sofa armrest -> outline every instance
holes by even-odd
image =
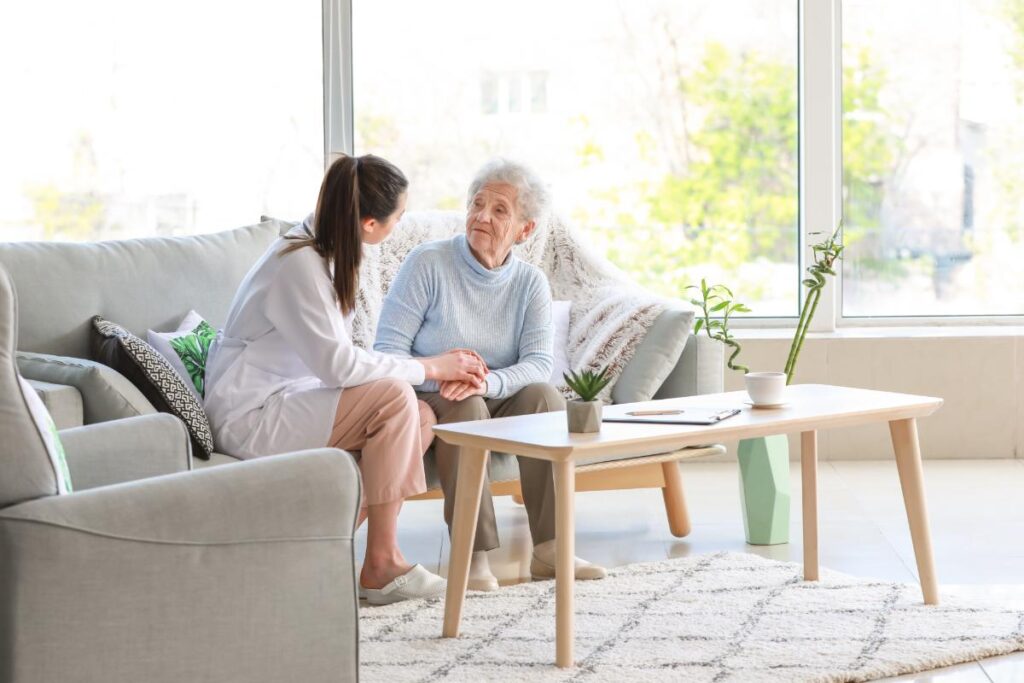
[[[86,681],[132,680],[165,683],[192,680],[282,681],[356,681],[358,674],[358,618],[352,537],[360,501],[360,476],[352,458],[340,450],[319,449],[34,500],[0,511],[0,657],[13,681],[71,680]]]
[[[124,540],[154,543],[216,544],[305,537],[352,537],[362,488],[354,458],[338,449],[318,449],[240,462],[234,465],[180,473],[107,486],[66,495],[34,500],[0,511],[0,517],[51,524],[83,532],[114,536]]]
[[[84,419],[86,424],[156,413],[156,409],[129,380],[112,368],[94,361],[72,357],[17,351],[17,363],[19,371],[24,378],[75,387],[82,396]]]
[[[703,335],[690,334],[679,360],[653,398],[659,399],[713,393],[724,392],[724,345]]]
[[[191,468],[191,443],[185,425],[175,416],[167,414],[154,414],[112,421],[59,431],[65,451],[74,489],[78,491],[130,481],[186,471]]]

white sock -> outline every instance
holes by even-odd
[[[490,568],[488,556],[486,551],[473,551],[471,558],[471,562],[469,570],[469,579],[487,580],[495,578],[493,573]]]

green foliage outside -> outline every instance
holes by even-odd
[[[396,146],[401,136],[396,124],[390,117],[366,113],[359,113],[354,129],[357,135],[357,148],[361,150],[368,150],[373,151],[381,149],[389,149]]]
[[[71,147],[71,168],[72,180],[70,189],[53,182],[25,187],[25,196],[32,202],[35,222],[43,228],[43,239],[48,240],[56,239],[72,241],[92,239],[99,233],[107,219],[108,204],[103,196],[95,187],[95,177],[97,173],[96,155],[91,133],[79,130]]]
[[[709,43],[698,65],[679,79],[677,107],[688,122],[685,136],[675,142],[684,160],[682,167],[659,177],[594,192],[595,209],[574,217],[599,231],[610,246],[609,258],[644,285],[665,294],[678,296],[687,286],[705,276],[728,282],[749,301],[772,295],[764,273],[744,278],[740,272],[749,264],[792,264],[796,275],[798,210],[798,109],[797,76],[794,66],[753,51],[734,53],[717,43]],[[872,62],[866,50],[844,68],[844,210],[849,228],[848,244],[879,228],[885,177],[891,172],[900,142],[879,98],[886,81],[886,71]],[[638,133],[635,140],[641,159],[656,155],[650,134]],[[581,161],[589,162],[600,153],[590,143],[580,151]],[[622,215],[622,206],[642,206],[640,214]]]
[[[69,192],[60,190],[55,184],[49,184],[29,187],[26,192],[32,203],[36,222],[43,227],[43,239],[48,240],[57,239],[73,241],[91,239],[98,233],[102,226],[106,215],[106,203],[98,194],[83,192]]]
[[[1024,103],[1024,0],[1004,0],[1002,6],[1003,14],[1012,32],[1012,42],[1009,51],[1012,62],[1016,68],[1018,77],[1017,86],[1017,97],[1019,102]]]
[[[1006,233],[1016,243],[1024,243],[1024,160],[1024,133],[1015,128],[1009,135],[1009,139],[999,140],[1000,147],[1005,152],[997,161],[994,172],[998,186],[1004,198],[1000,205],[1000,215],[996,218],[1008,226]],[[1018,105],[1024,106],[1024,0],[1002,0],[1001,13],[1010,29],[1010,45],[1008,50],[1012,62],[1016,69],[1015,94]]]
[[[690,226],[691,238],[679,246],[679,255],[690,261],[710,253],[718,264],[739,265],[755,254],[775,260],[790,259],[795,253],[791,231],[785,229],[796,224],[797,145],[797,95],[793,68],[761,58],[752,52],[736,56],[717,43],[709,44],[698,71],[678,84],[687,105],[705,113],[703,124],[681,143],[687,145],[688,166],[683,173],[667,175],[648,198],[652,217],[657,223]]]
[[[885,84],[887,76],[884,68],[871,62],[869,51],[865,48],[846,52],[843,71],[843,191],[844,243],[848,246],[855,244],[881,225],[881,208],[885,190],[885,179],[892,171],[901,142],[891,131],[890,119],[880,100],[880,94]]]

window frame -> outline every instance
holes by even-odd
[[[338,153],[352,154],[354,149],[354,112],[353,65],[352,0],[322,0],[322,33],[324,113],[324,155],[325,171]]]
[[[813,259],[812,245],[823,238],[815,233],[825,226],[835,226],[841,217],[842,179],[842,0],[795,0],[798,4],[798,186],[799,218],[798,241],[799,302],[803,306],[804,288],[800,284],[807,266]],[[354,144],[353,42],[352,0],[322,0],[323,28],[324,152],[326,166],[338,152],[353,154]],[[842,312],[843,271],[841,267],[834,278],[827,280],[809,331],[828,334],[844,328],[877,327],[1011,326],[1024,324],[1024,315],[973,316],[969,315],[922,316],[844,316]],[[792,328],[798,319],[794,316],[733,318],[734,328]]]

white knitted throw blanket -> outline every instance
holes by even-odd
[[[573,369],[598,369],[608,365],[612,381],[600,397],[610,403],[611,390],[655,320],[666,308],[669,303],[632,284],[626,275],[589,249],[581,238],[558,216],[539,224],[533,235],[515,250],[517,256],[542,269],[549,279],[553,300],[571,300],[568,349],[568,357]],[[378,246],[365,246],[353,333],[355,344],[371,349],[383,300],[397,271],[409,252],[423,242],[447,238],[465,229],[465,213],[456,211],[407,212],[390,237]],[[568,396],[572,393],[563,385],[559,388]]]

